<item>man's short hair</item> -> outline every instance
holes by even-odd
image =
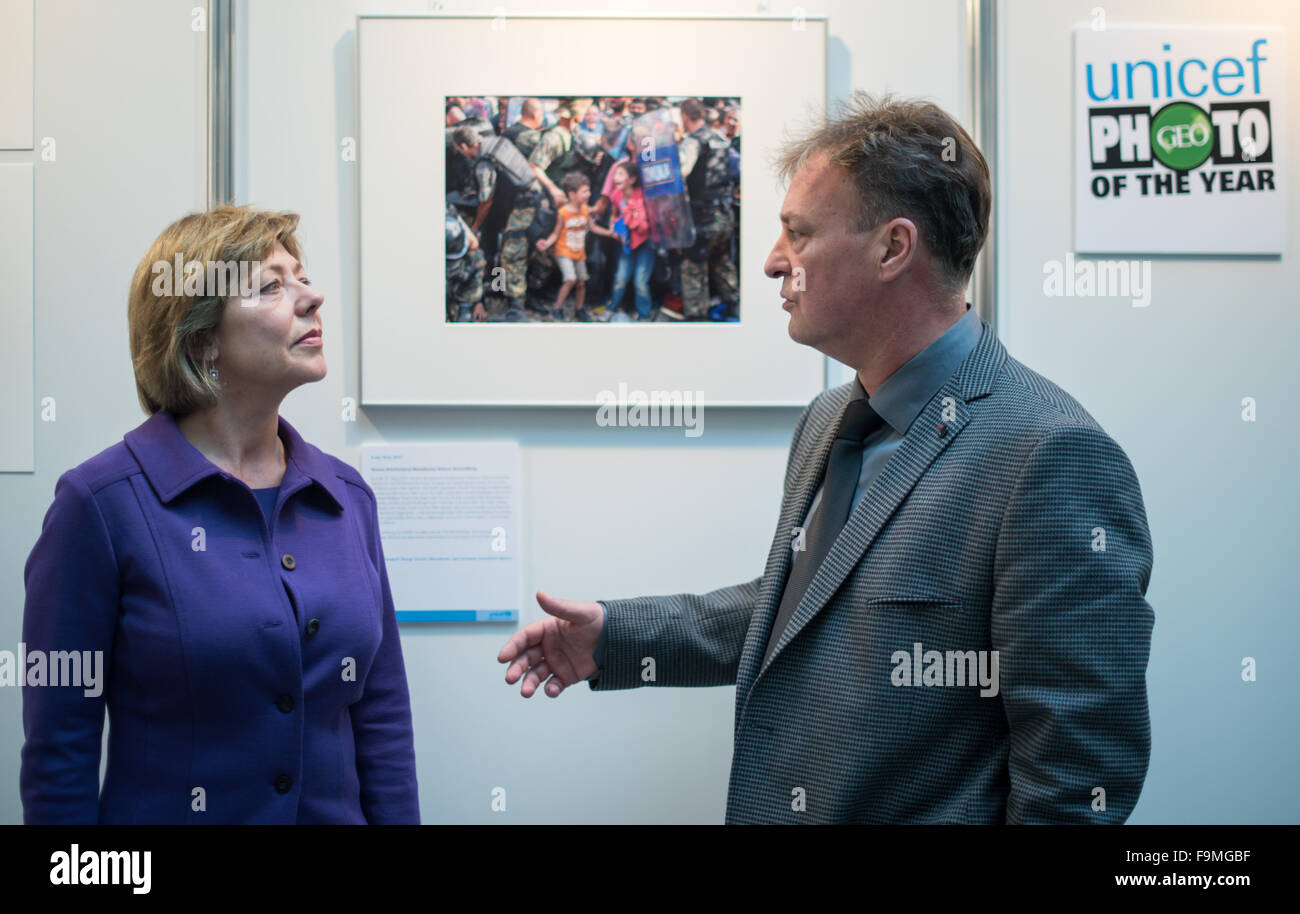
[[[479,133],[472,126],[463,124],[456,127],[452,134],[453,143],[458,146],[473,147],[479,143],[480,139]]]
[[[567,194],[578,190],[583,186],[590,186],[590,179],[583,173],[576,171],[570,171],[561,180],[560,188]]]
[[[697,121],[703,119],[705,115],[705,110],[703,105],[696,99],[690,98],[682,102],[680,109],[683,118],[688,118],[693,121]]]
[[[919,100],[876,97],[858,89],[833,117],[827,116],[805,136],[790,142],[777,158],[778,173],[787,181],[814,155],[823,154],[850,173],[859,196],[858,229],[865,232],[899,216],[911,218],[942,271],[939,279],[954,287],[965,287],[988,233],[991,205],[989,166],[976,145],[960,124],[935,104]]]

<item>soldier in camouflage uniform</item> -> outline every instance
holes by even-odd
[[[484,305],[483,282],[486,260],[476,237],[454,206],[448,206],[445,223],[446,245],[446,305],[448,322],[466,322],[472,320],[488,320],[488,314]]]
[[[527,286],[531,294],[537,296],[552,271],[549,258],[538,256],[533,243],[539,238],[546,236],[553,227],[555,208],[545,193],[540,193],[532,225],[528,233],[529,251]],[[536,98],[525,98],[521,105],[519,119],[503,131],[503,136],[511,140],[525,157],[529,158],[537,147],[545,130],[542,118],[542,106]]]
[[[522,319],[524,298],[527,290],[527,269],[530,246],[527,232],[533,221],[541,190],[528,162],[508,139],[497,136],[483,142],[472,129],[457,128],[454,138],[457,151],[473,162],[479,202],[471,230],[477,235],[491,211],[498,206],[508,207],[508,214],[502,234],[499,258],[503,288],[498,288],[496,275],[491,282],[493,291],[503,292],[509,300],[510,310],[506,320]]]
[[[533,228],[535,237],[547,237],[554,228],[556,209],[568,199],[559,186],[565,175],[574,168],[576,157],[572,131],[573,115],[571,109],[563,105],[556,110],[557,123],[540,134],[528,160],[544,192],[543,207]],[[528,278],[528,287],[540,301],[545,295],[545,289],[552,284],[558,271],[553,259],[534,250]]]
[[[567,198],[559,186],[565,174],[573,169],[576,154],[573,149],[572,113],[569,108],[562,106],[556,109],[557,124],[541,133],[538,143],[527,158],[536,176],[557,206],[563,205]]]
[[[511,141],[527,159],[540,141],[542,130],[541,105],[535,98],[524,98],[521,104],[519,119],[504,130],[501,134]]]
[[[706,125],[704,106],[693,98],[681,104],[682,121],[686,132],[679,145],[679,158],[690,202],[696,237],[694,245],[685,250],[681,266],[682,297],[685,317],[689,320],[706,320],[710,302],[710,279],[717,288],[725,310],[733,310],[738,302],[737,270],[731,254],[731,241],[736,225],[731,205],[732,185],[730,174],[729,141]]]
[[[495,134],[490,122],[478,117],[466,117],[462,109],[457,105],[448,105],[446,116],[446,190],[467,194],[472,193],[474,189],[473,172],[473,163],[456,154],[453,138],[454,131],[459,126],[469,126],[484,140],[491,138]]]

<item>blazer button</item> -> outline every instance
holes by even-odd
[[[288,713],[292,711],[294,704],[293,697],[288,694],[282,694],[278,699],[276,703],[278,709],[284,713]]]
[[[286,774],[282,774],[274,781],[274,786],[277,792],[281,794],[286,794],[292,789],[292,780],[290,776]]]
[[[320,627],[320,622],[318,618],[313,618],[307,623],[306,632],[308,636],[316,635]]]
[[[282,557],[282,566],[288,570],[293,570],[296,566],[296,560],[292,554],[284,554]]]

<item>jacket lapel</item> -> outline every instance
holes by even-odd
[[[738,695],[745,695],[751,682],[755,678],[784,589],[793,559],[792,541],[795,529],[801,526],[823,478],[829,452],[843,411],[852,393],[852,383],[828,391],[822,404],[818,404],[816,415],[808,418],[801,449],[792,459],[803,459],[793,470],[795,477],[790,489],[786,492],[776,534],[772,544],[760,587],[753,620],[748,631],[737,674]]]
[[[822,480],[828,455],[842,413],[850,395],[851,384],[831,391],[818,428],[808,428],[804,436],[813,435],[805,461],[799,468],[797,482],[783,512],[755,609],[757,624],[751,624],[737,677],[739,712],[736,719],[737,727],[751,689],[786,647],[825,606],[866,553],[881,530],[932,463],[971,420],[967,404],[986,395],[1007,353],[986,321],[982,323],[982,334],[974,349],[915,419],[897,450],[858,503],[811,582],[767,662],[759,667],[791,565],[791,539],[794,528],[800,525]]]

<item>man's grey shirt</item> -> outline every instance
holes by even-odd
[[[913,422],[932,397],[951,376],[974,348],[981,334],[981,319],[968,303],[966,312],[954,325],[886,379],[872,396],[868,397],[857,376],[853,380],[853,391],[849,401],[866,398],[871,408],[885,420],[885,424],[865,439],[859,481],[853,496],[851,513],[902,442]],[[806,531],[821,500],[824,487],[820,487],[802,523]]]

